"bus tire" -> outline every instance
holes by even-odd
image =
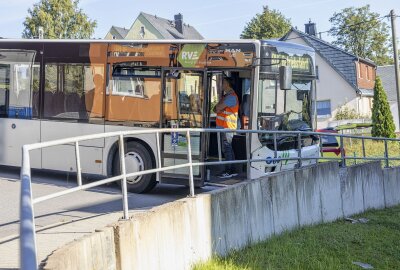
[[[144,145],[139,142],[134,141],[132,142],[128,142],[126,147],[125,154],[125,164],[127,173],[128,173],[155,168],[152,160],[151,155]],[[134,193],[145,193],[151,190],[157,185],[156,176],[153,172],[153,174],[147,174],[139,176],[127,178],[127,191]],[[119,151],[117,150],[114,156],[113,161],[113,175],[120,175],[120,164]],[[117,181],[118,185],[122,186],[121,185],[121,181]]]

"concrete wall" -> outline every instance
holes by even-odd
[[[72,243],[50,255],[44,265],[44,269],[190,269],[194,263],[208,259],[214,254],[224,255],[233,250],[267,239],[274,235],[306,225],[328,222],[369,209],[395,205],[400,203],[400,168],[381,169],[379,161],[340,169],[337,162],[319,164],[299,170],[282,172],[260,179],[240,183],[229,187],[198,195],[194,198],[187,198],[154,208],[145,213],[135,214],[130,221],[121,221],[113,225],[80,240]]]

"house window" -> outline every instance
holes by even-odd
[[[331,102],[330,100],[327,100],[323,101],[317,101],[317,116],[322,118],[325,117],[327,117],[326,118],[331,116]]]
[[[316,79],[319,80],[319,68],[317,64],[316,69]]]

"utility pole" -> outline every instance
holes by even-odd
[[[399,128],[400,128],[400,91],[399,64],[399,60],[397,44],[396,29],[396,18],[395,11],[391,9],[390,15],[391,19],[392,35],[393,48],[394,54],[395,74],[396,86],[397,100]]]

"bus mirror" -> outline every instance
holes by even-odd
[[[292,86],[292,68],[289,66],[280,66],[279,71],[279,75],[280,89],[283,90],[291,90]]]

